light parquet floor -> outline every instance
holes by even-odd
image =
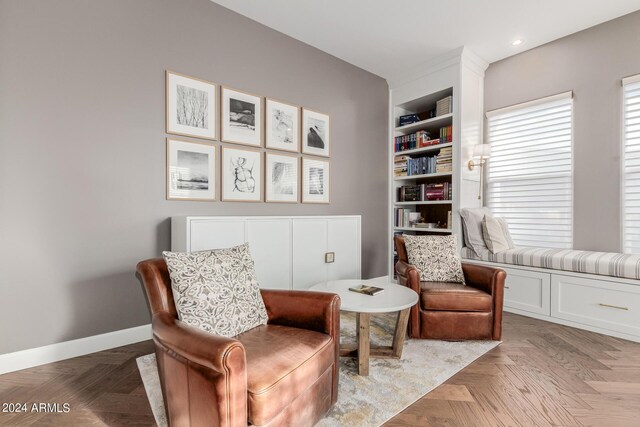
[[[520,316],[505,313],[503,343],[470,365],[386,423],[384,427],[438,426],[640,426],[640,344]],[[153,351],[151,340],[140,343],[29,369],[0,376],[0,403],[29,403],[29,413],[0,413],[0,425],[76,426],[93,425],[124,426],[152,426],[154,421],[137,368],[135,358]],[[69,413],[30,412],[32,403],[70,403]]]
[[[483,356],[386,423],[384,427],[436,426],[640,426],[640,344],[521,316],[505,313],[502,344]]]

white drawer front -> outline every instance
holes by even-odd
[[[503,268],[507,274],[504,293],[504,306],[508,308],[512,308],[538,314],[550,315],[550,274],[509,268]]]
[[[640,286],[568,276],[552,274],[552,316],[559,318],[614,331],[640,336]]]

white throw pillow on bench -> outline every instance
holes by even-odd
[[[514,247],[509,234],[508,227],[505,220],[502,218],[493,217],[489,215],[485,215],[482,221],[482,227],[484,242],[491,253],[496,253],[511,249]]]

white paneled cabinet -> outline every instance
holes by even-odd
[[[504,292],[504,306],[508,308],[513,308],[528,312],[545,315],[550,315],[550,301],[551,275],[547,273],[506,268],[503,268],[507,274]]]
[[[322,281],[338,279],[361,279],[361,216],[303,216],[267,217],[263,216],[241,217],[220,217],[182,216],[172,218],[172,251],[195,251],[229,247],[249,242],[251,252],[255,262],[256,274],[261,287],[272,289],[306,289]],[[326,255],[329,251],[334,253],[334,262],[326,262]]]
[[[612,282],[605,280],[597,280],[580,277],[552,274],[552,316],[566,320],[589,325],[607,330],[616,331],[640,337],[640,286]]]

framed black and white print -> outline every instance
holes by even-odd
[[[221,115],[222,119],[221,128],[221,140],[226,142],[249,145],[258,147],[262,145],[262,97],[223,87],[222,87],[221,92]]]
[[[302,158],[302,203],[330,203],[330,166],[329,161],[325,160],[306,158]]]
[[[167,70],[166,75],[166,133],[206,139],[216,140],[216,85],[210,82],[172,72]]]
[[[299,178],[299,158],[293,155],[266,153],[265,170],[265,187],[266,191],[265,200],[268,202],[282,202],[297,203],[299,200],[299,190],[298,186]]]
[[[266,140],[265,144],[266,148],[295,152],[299,152],[299,132],[300,127],[299,118],[299,108],[295,106],[266,98],[265,112]]]
[[[302,153],[328,157],[330,156],[330,116],[303,108],[302,115]]]
[[[191,142],[167,138],[167,200],[192,200],[211,201],[215,200],[215,179],[216,147],[207,143]]]
[[[262,201],[262,154],[260,151],[251,149],[239,149],[227,147],[222,147],[221,161],[222,201],[234,201],[257,202]]]

